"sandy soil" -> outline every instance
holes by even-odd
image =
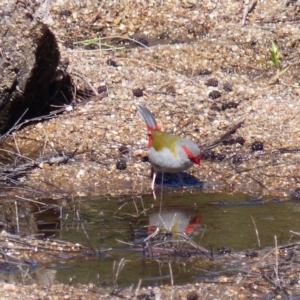
[[[50,1],[41,13],[41,19],[51,27],[59,42],[62,59],[69,61],[68,73],[82,73],[93,87],[99,90],[99,94],[85,100],[79,92],[89,89],[87,83],[79,77],[73,76],[77,89],[74,93],[74,102],[72,106],[66,105],[66,111],[55,118],[29,126],[18,132],[6,142],[26,156],[37,157],[54,151],[67,153],[76,151],[74,158],[66,165],[42,165],[22,181],[29,185],[36,187],[55,197],[92,195],[130,195],[150,192],[150,165],[142,159],[147,155],[145,126],[136,111],[135,103],[145,103],[154,114],[165,131],[187,137],[197,142],[203,150],[210,142],[219,137],[235,124],[243,120],[243,126],[233,134],[233,138],[242,137],[246,144],[222,145],[213,150],[219,155],[226,154],[225,159],[203,160],[201,167],[194,167],[187,172],[203,183],[205,191],[234,191],[281,196],[290,196],[300,184],[300,162],[299,49],[299,3],[294,1],[250,1],[244,27],[241,23],[247,6],[243,1],[120,1],[61,1]],[[214,286],[209,287],[214,299],[249,299],[249,286],[243,285],[241,289],[236,286],[228,287],[219,294]],[[271,41],[275,41],[279,51],[280,64],[278,70],[290,68],[274,81],[277,70],[270,58]],[[100,36],[107,37],[101,43],[114,44],[123,49],[108,48],[102,45],[84,47],[73,43]],[[96,299],[85,286],[81,297],[74,298],[70,293],[64,299]],[[255,140],[263,143],[265,152],[253,152],[250,147]],[[63,299],[55,293],[51,296],[51,288],[45,291],[46,299]],[[202,299],[200,295],[182,296],[176,294],[176,299]],[[234,155],[240,155],[239,165],[233,162]],[[125,48],[119,37],[132,44]],[[126,163],[126,169],[120,171],[120,158],[122,164]],[[132,36],[146,47],[132,42]],[[238,104],[228,108],[228,101]]]
[[[203,161],[201,167],[194,167],[187,172],[204,183],[204,191],[240,191],[288,197],[299,185],[300,166],[299,161],[300,130],[299,83],[299,27],[297,21],[298,3],[271,1],[253,1],[244,27],[241,22],[245,7],[242,2],[210,1],[200,4],[195,1],[161,1],[140,2],[133,12],[130,1],[112,3],[108,2],[98,5],[92,1],[85,3],[54,1],[50,7],[50,14],[45,14],[44,21],[49,23],[59,41],[62,59],[70,61],[68,71],[82,73],[94,88],[107,91],[89,99],[82,100],[74,93],[74,105],[63,114],[49,121],[30,126],[17,133],[11,142],[12,146],[18,145],[24,155],[42,155],[48,152],[76,152],[73,163],[59,166],[45,166],[36,170],[26,179],[27,183],[54,194],[58,191],[78,195],[112,195],[146,193],[150,183],[150,164],[141,162],[147,154],[145,125],[136,112],[135,103],[140,102],[146,104],[155,114],[163,130],[193,139],[203,150],[208,143],[223,134],[233,125],[244,119],[242,126],[232,137],[243,137],[245,144],[224,145],[214,150],[218,155],[226,155],[225,160]],[[88,46],[88,50],[73,43],[100,36],[108,37],[102,43],[112,44],[118,42],[117,47],[125,46],[116,37],[124,36],[123,42],[133,42],[127,38],[133,37],[149,46],[134,45],[131,49],[116,50],[102,46]],[[271,41],[275,41],[279,51],[280,64],[279,70],[290,67],[278,80],[272,79],[278,71],[272,62],[270,53]],[[265,153],[252,153],[251,146],[256,140],[264,144]],[[73,76],[78,90],[89,89],[88,85],[79,77]],[[119,170],[116,166],[121,156],[127,170]],[[282,153],[279,149],[299,149],[291,153]],[[136,89],[142,89],[142,97],[133,96]],[[233,157],[242,158],[242,163],[233,163]],[[128,149],[128,153],[121,155],[120,149]],[[229,103],[238,104],[230,107]]]

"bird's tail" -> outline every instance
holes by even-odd
[[[148,131],[150,132],[154,130],[161,130],[156,122],[154,115],[143,105],[141,104],[136,104],[136,105],[138,112],[140,115],[144,120],[146,124],[147,128]]]

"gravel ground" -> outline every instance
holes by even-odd
[[[148,1],[140,1],[132,12],[132,1],[124,1],[129,5],[123,7],[121,2],[96,4],[92,1],[83,3],[74,1],[52,1],[50,11],[44,18],[50,25],[59,40],[62,60],[69,60],[68,71],[82,73],[96,89],[105,86],[108,91],[87,100],[78,100],[74,108],[52,120],[27,127],[14,136],[23,155],[41,155],[54,150],[68,152],[77,151],[73,163],[59,166],[45,166],[35,171],[26,179],[27,183],[53,193],[58,193],[53,184],[66,194],[73,192],[77,195],[109,195],[132,194],[149,192],[150,180],[150,164],[141,162],[146,155],[146,133],[144,123],[136,113],[135,102],[145,103],[154,114],[165,131],[190,138],[204,148],[207,143],[221,136],[233,125],[243,120],[243,125],[232,137],[244,137],[245,145],[222,146],[214,150],[219,155],[239,155],[243,160],[241,164],[232,164],[232,158],[213,162],[203,161],[201,166],[190,169],[188,173],[204,183],[204,191],[234,191],[281,196],[289,196],[299,185],[300,108],[298,96],[299,32],[297,17],[300,3],[271,1],[255,1],[245,26],[240,26],[244,7],[243,2],[211,1],[201,4],[196,1]],[[108,37],[131,36],[151,46],[119,50],[85,49],[71,44],[76,41],[99,36]],[[279,70],[290,67],[275,83],[272,79],[277,71],[270,59],[271,40],[278,45],[281,64]],[[122,158],[121,165],[126,159],[127,170],[118,170],[116,165],[121,156],[120,147],[129,151]],[[255,140],[263,143],[265,152],[253,154],[250,149]],[[82,79],[74,76],[77,89],[82,90],[89,88]],[[276,149],[299,149],[292,153],[277,154]],[[15,139],[10,143],[15,146]]]
[[[227,154],[227,158],[211,161],[203,160],[201,166],[191,168],[188,173],[204,183],[204,191],[237,191],[278,196],[289,196],[295,189],[300,187],[300,161],[299,48],[299,3],[292,1],[250,1],[249,12],[244,27],[241,23],[246,5],[241,1],[141,1],[104,1],[99,4],[94,1],[70,1],[56,0],[43,7],[40,13],[42,20],[50,25],[59,42],[62,60],[69,61],[68,73],[80,72],[99,91],[106,87],[106,92],[87,99],[75,95],[74,105],[55,118],[29,126],[16,133],[7,143],[18,148],[23,155],[35,157],[54,151],[76,152],[74,159],[66,165],[44,165],[22,180],[28,185],[39,188],[57,198],[72,193],[76,196],[93,195],[109,196],[150,192],[150,164],[142,161],[146,154],[146,129],[136,111],[135,103],[144,103],[154,114],[165,131],[187,137],[198,143],[204,149],[206,145],[226,132],[235,124],[243,120],[242,127],[238,129],[232,138],[243,137],[245,144],[223,145],[214,149],[218,155]],[[125,49],[108,49],[104,47],[80,47],[72,42],[99,36],[110,38],[103,41],[109,44],[119,42],[119,37],[136,38],[147,46],[133,45]],[[243,286],[243,292],[235,286],[222,288],[211,285],[209,289],[215,299],[249,299],[247,289]],[[55,288],[65,291],[65,287],[59,286],[40,291],[40,299],[100,299],[85,287],[81,288],[84,296],[74,298],[71,291],[60,297]],[[270,59],[271,40],[279,47],[280,69],[289,68],[278,80],[272,79],[277,70]],[[86,82],[79,77],[73,76],[78,92],[88,89]],[[256,140],[263,143],[265,152],[251,152],[251,146]],[[231,159],[237,153],[242,159],[240,164],[234,164]],[[119,170],[116,166],[119,160],[127,165],[125,170]],[[34,287],[25,287],[31,295],[35,299]],[[175,299],[198,299],[191,297],[177,295]],[[277,149],[299,149],[291,153]],[[120,146],[126,153],[121,155]]]

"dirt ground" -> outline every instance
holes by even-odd
[[[198,143],[202,149],[226,132],[235,124],[243,120],[242,126],[231,137],[235,139],[243,137],[245,144],[219,145],[214,150],[217,158],[212,161],[203,160],[200,167],[194,167],[186,172],[203,183],[203,191],[240,191],[249,193],[288,197],[295,194],[295,189],[300,188],[300,162],[299,47],[300,39],[299,19],[300,5],[298,1],[227,1],[223,0],[195,1],[157,1],[74,1],[55,0],[42,3],[39,16],[53,31],[59,43],[62,60],[69,63],[67,71],[72,75],[76,88],[72,105],[66,105],[66,111],[52,119],[26,127],[7,140],[7,143],[24,155],[34,158],[42,156],[46,153],[75,153],[75,157],[66,164],[58,165],[43,164],[22,181],[54,197],[96,195],[111,196],[150,193],[150,164],[142,159],[147,155],[145,126],[136,111],[135,103],[144,103],[154,114],[165,131],[187,137]],[[240,286],[205,286],[210,291],[204,299],[249,299],[251,283]],[[82,296],[60,296],[51,290],[55,287],[49,289],[41,299],[100,299],[91,295],[88,287],[83,288]],[[172,299],[203,299],[198,285],[175,289],[197,291],[198,295],[176,292]],[[277,68],[271,60],[271,41],[275,42],[279,50],[279,64]],[[75,43],[98,37],[104,38],[95,45],[86,45]],[[251,148],[254,142],[262,142],[265,152],[253,152]],[[90,90],[89,84],[95,88],[98,94],[84,97]],[[256,299],[266,299],[261,293]],[[153,299],[142,295],[139,299]],[[162,296],[154,299],[168,299]],[[110,295],[106,299],[117,298]]]
[[[69,62],[68,72],[72,74],[82,73],[86,80],[73,75],[77,89],[74,93],[74,106],[67,106],[64,113],[49,121],[39,123],[17,132],[11,142],[12,147],[19,147],[21,154],[35,157],[55,151],[62,153],[76,152],[73,163],[57,166],[45,165],[31,173],[26,182],[51,194],[102,195],[135,194],[149,192],[150,180],[150,165],[142,159],[146,154],[146,131],[143,122],[137,114],[135,103],[144,103],[156,116],[161,127],[166,131],[190,138],[196,142],[204,149],[209,142],[221,136],[235,124],[243,120],[242,126],[232,137],[242,137],[246,144],[223,145],[214,150],[220,158],[211,162],[203,160],[201,166],[190,169],[188,173],[204,183],[204,191],[243,191],[249,193],[288,196],[299,186],[300,107],[299,102],[299,49],[298,2],[251,1],[244,27],[241,23],[246,5],[240,1],[206,1],[202,4],[195,1],[140,1],[132,11],[132,1],[100,2],[52,1],[42,19],[50,25],[59,42],[62,60]],[[277,80],[273,78],[277,72],[270,55],[271,41],[275,41],[279,52],[279,72],[289,67]],[[106,37],[97,45],[84,46],[73,43],[101,36]],[[82,92],[90,90],[87,81],[100,93],[87,99],[82,99]],[[265,152],[259,154],[251,152],[251,144],[257,141],[262,142]],[[243,158],[241,163],[234,163],[233,157]],[[145,46],[132,42],[132,36]],[[126,170],[120,170],[116,167],[124,165],[125,160]],[[101,44],[115,45],[109,48]],[[299,149],[292,152],[282,150]],[[128,49],[123,46],[128,42]]]

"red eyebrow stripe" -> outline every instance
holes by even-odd
[[[196,157],[188,150],[187,146],[183,145],[182,146],[182,147],[185,152],[191,161],[193,161],[195,164],[200,165],[200,157],[202,156]]]
[[[152,137],[151,133],[149,133],[148,136],[148,142],[147,147],[150,148],[152,143],[153,138]]]

